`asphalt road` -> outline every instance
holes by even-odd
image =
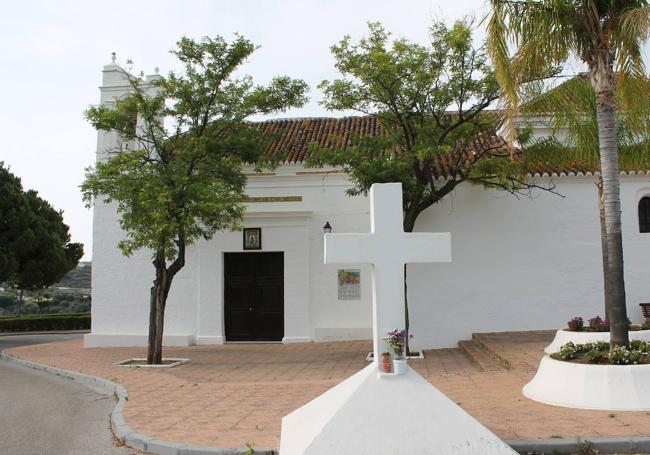
[[[0,455],[130,455],[138,452],[122,447],[115,447],[109,425],[109,416],[115,404],[115,397],[101,395],[73,381],[41,372],[9,362],[0,360]],[[55,335],[36,335],[0,336],[0,350],[16,346],[36,344],[82,336],[57,334]]]

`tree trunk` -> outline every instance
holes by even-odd
[[[608,277],[604,290],[607,295],[604,301],[609,302],[608,317],[610,324],[610,341],[612,346],[620,346],[629,347],[628,326],[625,292],[623,255],[621,225],[620,186],[620,181],[613,85],[612,81],[613,75],[607,72],[607,67],[597,63],[591,73],[592,84],[596,92],[597,102],[597,117],[599,137],[599,147],[603,185],[606,244],[608,265],[606,270]]]
[[[150,290],[150,309],[149,322],[148,345],[147,360],[147,364],[153,364],[154,354],[154,348],[156,337],[156,297],[155,286],[152,286]],[[158,276],[158,273],[155,274]]]
[[[23,301],[23,293],[25,292],[21,288],[17,294],[16,309],[16,313],[17,317],[21,317],[21,308]]]
[[[147,364],[162,364],[162,338],[164,326],[164,311],[161,311],[165,304],[166,297],[163,291],[167,283],[167,267],[164,247],[161,246],[156,253],[156,256],[153,262],[155,269],[155,279],[150,291],[150,305],[149,328],[147,359]]]
[[[604,314],[609,318],[610,298],[609,285],[608,276],[609,278],[608,267],[609,261],[607,251],[607,233],[606,229],[603,186],[602,175],[596,184],[598,192],[599,208],[600,233],[601,237],[602,264],[603,270],[604,298],[605,310]]]
[[[156,278],[154,285],[151,289],[150,316],[149,338],[147,363],[157,365],[162,364],[162,345],[164,329],[164,316],[167,298],[173,277],[169,272],[167,268],[164,260],[160,261],[156,260]]]
[[[405,342],[405,351],[406,355],[410,355],[410,322],[408,300],[407,270],[407,264],[404,264],[404,300],[405,322],[405,328],[407,335]],[[413,215],[407,212],[404,217],[403,226],[404,232],[412,232],[414,228],[415,220],[417,217],[417,215],[413,216]]]
[[[162,279],[156,287],[156,301],[155,330],[156,329],[153,352],[153,364],[159,365],[162,364],[162,346],[164,327],[164,315],[168,291],[171,284],[166,270],[165,269]]]
[[[147,360],[148,364],[153,364],[158,365],[162,364],[162,347],[164,328],[164,319],[166,303],[174,276],[181,270],[185,263],[185,244],[184,240],[177,241],[178,252],[177,257],[171,265],[167,267],[164,247],[159,249],[153,262],[156,270],[156,278],[150,292],[150,309],[148,351]]]
[[[408,356],[409,352],[409,335],[408,337],[410,325],[409,315],[408,298],[408,294],[407,289],[408,291],[407,280],[407,264],[404,264],[404,290],[405,292],[404,297],[405,319],[405,329],[407,333],[406,346],[406,353]]]

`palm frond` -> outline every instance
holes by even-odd
[[[519,1],[501,0],[491,0],[493,8],[488,23],[487,47],[495,68],[496,76],[502,90],[505,119],[512,138],[514,131],[513,119],[518,115],[518,110],[520,86],[531,80],[535,80],[548,75],[549,69],[564,62],[576,46],[573,33],[569,33],[573,18],[569,0],[523,0]],[[509,44],[518,49],[512,57],[509,50]]]

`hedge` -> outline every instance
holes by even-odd
[[[91,326],[91,317],[89,313],[61,313],[63,314],[31,315],[18,318],[16,317],[0,318],[0,332],[15,332],[38,331],[77,330],[89,330]]]

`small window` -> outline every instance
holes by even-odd
[[[650,197],[647,196],[642,198],[639,202],[638,208],[639,228],[640,233],[646,233],[650,232]]]

